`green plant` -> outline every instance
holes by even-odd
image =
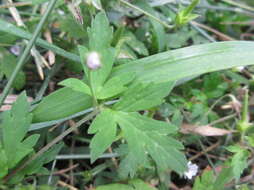
[[[111,72],[113,63],[115,56],[114,49],[109,45],[113,34],[106,17],[104,13],[100,13],[95,18],[90,29],[88,29],[89,37],[89,50],[84,47],[79,47],[85,73],[88,78],[84,79],[87,83],[77,79],[67,79],[61,82],[60,84],[79,92],[83,93],[92,97],[94,101],[95,109],[99,109],[101,113],[95,118],[88,131],[91,134],[95,134],[90,144],[91,152],[91,159],[93,163],[115,140],[123,138],[128,142],[128,151],[120,166],[121,176],[126,178],[129,174],[132,178],[139,167],[148,162],[149,155],[155,161],[159,171],[164,171],[167,169],[172,169],[182,175],[186,168],[186,161],[184,155],[178,151],[184,147],[173,138],[166,136],[176,132],[177,127],[169,124],[151,119],[145,116],[141,116],[137,111],[146,110],[158,105],[162,103],[163,99],[169,92],[172,87],[166,84],[140,83],[134,79],[135,73],[128,73],[113,77],[107,81],[107,79]],[[99,57],[92,57],[101,63],[101,67],[97,68],[89,68],[88,62],[93,60],[89,60],[89,52],[96,52]],[[112,107],[105,106],[102,100],[114,97],[119,97],[122,93],[122,98]],[[100,34],[102,26],[104,29],[104,35]]]
[[[55,145],[83,124],[91,120],[91,123],[87,130],[83,128],[81,134],[89,138],[81,142],[89,142],[89,156],[92,164],[97,164],[97,160],[108,151],[112,151],[120,158],[112,161],[118,170],[111,169],[112,174],[108,176],[115,184],[98,186],[109,181],[100,181],[96,184],[98,190],[115,189],[154,189],[139,179],[131,178],[148,178],[152,176],[158,179],[157,185],[162,189],[167,187],[173,172],[181,176],[187,171],[187,159],[183,152],[185,143],[189,140],[178,133],[184,118],[182,112],[189,112],[188,121],[201,124],[209,124],[208,121],[218,118],[219,114],[212,113],[208,101],[225,95],[229,88],[229,84],[223,80],[221,73],[213,73],[205,76],[198,89],[192,89],[196,84],[187,84],[189,88],[182,87],[182,98],[175,94],[165,100],[175,86],[203,74],[239,66],[252,65],[254,60],[253,52],[254,46],[253,42],[234,41],[197,45],[147,56],[150,52],[154,53],[163,51],[167,46],[164,42],[166,34],[163,27],[172,28],[165,22],[160,20],[160,14],[145,1],[135,1],[135,6],[123,0],[120,2],[138,11],[149,17],[152,30],[151,47],[145,47],[145,42],[139,41],[135,34],[129,30],[125,31],[123,27],[116,26],[116,31],[111,27],[105,12],[101,12],[91,17],[92,23],[86,33],[87,41],[82,39],[83,26],[80,26],[79,35],[75,37],[75,43],[80,40],[82,45],[77,46],[79,56],[71,51],[66,51],[41,39],[36,40],[36,35],[33,35],[30,46],[34,43],[72,61],[79,62],[85,74],[82,79],[68,78],[58,83],[62,88],[43,98],[41,102],[31,108],[26,99],[26,95],[22,93],[10,111],[3,112],[1,124],[0,168],[1,183],[8,184],[17,184],[26,176],[43,173],[52,177],[52,172],[45,172],[43,165],[50,162],[61,149],[62,144]],[[238,123],[238,132],[242,138],[232,146],[228,146],[227,150],[232,153],[223,168],[219,173],[206,172],[195,180],[193,189],[223,189],[225,185],[234,179],[238,181],[243,171],[247,168],[253,142],[253,135],[250,130],[251,124],[248,116],[248,97],[246,93],[242,119]],[[42,130],[42,135],[48,127],[88,113],[92,112],[66,130],[59,132],[59,136],[55,136],[49,143],[38,151],[34,148],[40,135],[28,135],[28,131]],[[191,13],[199,1],[193,1],[189,6],[178,13],[175,20],[177,28],[182,27],[197,16]],[[32,37],[29,33],[1,19],[0,24],[4,24],[9,27],[0,28],[4,32],[28,39]],[[24,57],[19,62],[11,79],[4,91],[1,101],[3,101],[24,61]],[[124,49],[132,58],[123,64],[119,58]],[[172,109],[167,113],[163,112],[164,116],[156,113],[157,108],[163,104],[165,109]],[[93,6],[97,9],[101,9],[102,5],[101,1],[90,1],[88,6]],[[98,162],[98,170],[102,171],[113,164]],[[88,177],[82,182],[91,180],[99,172],[91,170]],[[89,14],[93,15],[96,11],[91,7]],[[147,57],[138,59],[138,55],[146,55]],[[10,138],[13,134],[18,137],[14,140]],[[65,24],[61,29],[69,31]],[[29,46],[22,56],[28,54]],[[209,181],[215,183],[207,188]],[[16,128],[18,122],[24,124]],[[195,101],[188,100],[195,96]],[[167,116],[172,116],[169,121]],[[83,178],[87,177],[82,172]],[[75,26],[81,24],[75,22]],[[237,77],[228,71],[232,76]],[[82,141],[77,137],[77,141]]]
[[[250,53],[242,48],[253,47],[252,42],[236,42],[218,43],[198,46],[156,55],[142,59],[111,69],[115,58],[114,48],[110,46],[110,36],[112,36],[112,29],[110,28],[104,13],[100,13],[94,19],[91,29],[88,30],[89,36],[89,49],[82,46],[79,47],[82,65],[86,74],[84,80],[72,79],[67,79],[59,83],[67,87],[56,92],[45,99],[38,106],[33,112],[36,117],[35,121],[45,121],[43,114],[43,110],[52,110],[52,102],[55,102],[57,97],[72,89],[72,93],[68,95],[67,99],[59,99],[58,102],[64,101],[65,103],[62,107],[61,116],[57,115],[59,111],[54,112],[54,120],[72,114],[62,110],[68,106],[76,109],[73,113],[88,107],[93,104],[94,108],[100,110],[100,114],[95,118],[88,131],[91,134],[95,134],[90,144],[92,162],[96,160],[109,147],[120,139],[124,139],[127,143],[128,147],[123,154],[123,159],[120,165],[120,176],[126,178],[129,174],[132,178],[140,166],[146,167],[151,157],[155,162],[159,173],[168,170],[173,170],[181,174],[186,170],[186,160],[184,156],[180,151],[183,147],[180,142],[167,135],[176,133],[177,128],[171,124],[154,120],[137,112],[139,111],[148,110],[162,103],[164,98],[170,91],[174,85],[174,81],[186,77],[227,68],[238,65],[251,64],[252,57]],[[96,52],[101,66],[95,69],[88,68],[86,61],[90,54]],[[112,99],[120,98],[113,106],[109,106],[104,103]],[[74,99],[70,96],[79,96],[81,100],[69,101]],[[101,27],[104,27],[105,34],[101,35]],[[230,66],[225,62],[230,60]],[[79,101],[83,105],[77,105]],[[108,36],[105,41],[104,35]]]
[[[17,100],[10,111],[5,111],[2,117],[0,145],[0,153],[1,157],[0,164],[0,181],[4,182],[6,178],[11,172],[15,171],[15,168],[22,164],[22,160],[26,159],[30,157],[34,154],[34,147],[38,140],[40,135],[36,134],[31,135],[27,137],[26,136],[32,120],[32,115],[29,111],[30,107],[29,103],[27,101],[27,97],[25,93],[22,93]],[[39,158],[35,160],[27,166],[21,171],[17,172],[14,172],[11,178],[7,183],[16,183],[22,180],[25,175],[29,175],[40,172],[43,167],[43,165],[53,160],[55,155],[61,148],[62,144],[59,144]]]

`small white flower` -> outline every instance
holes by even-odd
[[[189,161],[187,165],[188,169],[185,173],[184,171],[184,177],[190,179],[192,179],[192,177],[196,176],[198,171],[198,166],[195,164],[193,164]]]
[[[88,68],[92,70],[95,70],[101,67],[101,63],[99,55],[97,52],[92,52],[88,54],[86,62]]]

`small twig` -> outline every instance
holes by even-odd
[[[55,63],[55,55],[53,51],[49,50],[47,53],[49,64],[52,65]],[[46,30],[44,34],[45,37],[48,42],[52,44],[53,42],[50,30]]]
[[[219,24],[232,25],[254,25],[254,21],[250,20],[252,21],[247,21],[239,22],[241,21],[237,22],[222,22]]]
[[[226,41],[234,41],[235,39],[227,35],[212,28],[203,24],[199,23],[195,21],[191,21],[190,23],[194,25],[199,26],[199,27],[204,29],[215,34],[223,40]]]
[[[76,164],[74,165],[73,165],[65,169],[60,170],[53,173],[53,175],[59,175],[65,173],[78,167],[79,165],[80,164]]]
[[[207,156],[207,151],[210,147],[210,149],[214,149],[215,147],[219,146],[220,142],[219,140],[216,144],[214,144],[211,146],[207,148],[205,148],[202,142],[200,142],[202,141],[198,139],[198,141],[202,149],[202,153],[206,156],[208,162],[213,169],[214,172],[217,173],[216,171],[216,167],[215,166],[208,155]]]
[[[226,161],[227,159],[223,157],[215,156],[217,155],[207,154],[209,157],[223,161]],[[191,149],[187,149],[187,151],[195,153],[201,153],[199,151]]]
[[[218,40],[214,39],[214,37],[209,34],[203,29],[200,27],[196,25],[191,22],[189,24],[202,35],[211,42],[215,42]]]
[[[118,168],[118,163],[115,157],[112,157],[111,159],[116,169]],[[111,146],[110,148],[109,146],[108,150],[112,155],[113,153]]]
[[[26,6],[32,5],[32,2],[13,2],[15,3],[11,2],[13,3],[8,3],[1,5],[0,4],[0,9],[5,8],[17,7]]]
[[[238,115],[235,113],[233,114],[232,114],[228,116],[226,116],[217,120],[214,121],[208,124],[209,125],[213,126],[213,125],[226,121],[236,117]]]
[[[173,190],[182,190],[176,186],[172,181],[170,184],[170,188]]]
[[[57,161],[56,159],[55,159],[52,164],[51,171],[48,179],[48,183],[46,184],[51,185],[53,174],[53,172],[55,168]]]
[[[243,40],[245,40],[246,37],[253,37],[254,35],[254,34],[250,33],[244,33],[240,35],[240,39]]]
[[[60,186],[65,187],[66,187],[71,190],[78,190],[78,189],[60,180],[59,179],[58,183]]]
[[[195,155],[190,158],[189,161],[195,160],[196,159],[201,156],[214,149],[221,144],[220,143],[219,141],[215,144],[214,144],[211,146],[202,151]]]
[[[70,176],[70,183],[73,187],[74,185],[74,180],[73,169],[71,169],[69,174]],[[71,154],[73,154],[73,150],[75,146],[75,139],[72,139],[70,151]],[[70,169],[73,165],[73,160],[71,159],[70,158],[69,163]]]

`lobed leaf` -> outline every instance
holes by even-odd
[[[55,157],[59,152],[63,146],[63,143],[58,143],[51,148],[42,155],[33,161],[27,166],[23,169],[17,172],[8,182],[10,184],[15,184],[20,183],[20,182],[24,177],[26,175],[30,175],[38,173],[43,167],[43,165],[48,163],[55,159]]]
[[[194,183],[193,190],[200,190],[205,189],[210,190],[214,190],[212,185],[210,184],[213,184],[215,180],[215,176],[213,175],[213,171],[205,171],[202,175],[202,176],[196,178]]]
[[[79,50],[81,61],[82,64],[88,81],[96,97],[97,97],[98,92],[101,90],[103,85],[107,79],[111,72],[116,54],[115,49],[110,46],[113,36],[113,31],[112,27],[110,27],[108,20],[105,14],[106,13],[100,12],[102,13],[97,14],[93,20],[90,28],[88,28],[89,46],[89,51],[86,47],[82,46],[79,46]],[[91,69],[87,67],[87,61],[88,57],[91,52],[96,52],[99,56],[100,61],[101,65],[98,69],[94,70]]]
[[[117,125],[114,119],[114,115],[112,111],[108,109],[105,109],[96,117],[90,126],[88,132],[90,134],[95,134],[95,135],[92,139],[90,144],[91,154],[91,162],[93,162],[108,148],[109,148],[116,138],[116,135]]]
[[[75,91],[83,93],[91,96],[91,91],[89,86],[82,81],[78,79],[74,78],[67,78],[69,79],[65,79],[65,80],[60,82],[59,85],[60,85],[70,88]]]
[[[231,159],[231,161],[230,165],[232,169],[235,179],[239,180],[242,173],[243,173],[244,169],[246,169],[248,165],[248,163],[249,151],[245,149],[242,147],[235,145],[236,146],[231,146],[227,147],[227,150],[235,154],[233,156]]]
[[[134,80],[135,75],[130,73],[127,73],[121,76],[122,77],[117,76],[110,79],[105,83],[101,91],[99,91],[98,95],[98,99],[104,99],[108,98],[113,97],[123,92],[128,89],[127,86],[130,82]]]
[[[114,109],[124,111],[130,112],[135,111],[145,110],[161,104],[163,102],[163,98],[168,95],[173,86],[174,83],[170,83],[152,84],[153,83],[147,84],[141,83],[137,83],[133,85],[129,87],[129,88],[120,99],[120,101],[116,103],[113,107]]]
[[[9,169],[14,167],[27,155],[31,152],[33,151],[33,147],[35,143],[38,139],[38,135],[36,138],[30,137],[24,139],[27,133],[30,126],[30,124],[32,120],[32,114],[29,113],[29,104],[27,101],[27,97],[25,93],[22,93],[18,98],[16,102],[13,105],[11,110],[9,111],[4,112],[3,117],[2,125],[3,141],[3,148],[5,152],[8,162],[8,167]]]
[[[176,127],[167,123],[147,118],[136,113],[117,112],[115,118],[121,129],[124,137],[128,143],[130,158],[128,154],[127,156],[127,160],[134,159],[130,162],[132,167],[126,167],[122,163],[120,167],[124,167],[127,171],[122,171],[126,174],[134,174],[136,171],[132,171],[136,167],[142,165],[147,162],[147,156],[150,155],[155,162],[157,166],[160,171],[164,171],[168,169],[171,169],[181,174],[186,170],[187,162],[184,155],[179,150],[184,149],[183,145],[179,142],[172,138],[167,136],[167,135],[176,131]],[[129,162],[123,161],[124,164],[129,163]]]
[[[97,14],[92,22],[91,28],[88,28],[89,46],[90,49],[96,51],[109,48],[113,37],[113,29],[114,28],[110,27],[109,22],[105,13],[103,12]]]

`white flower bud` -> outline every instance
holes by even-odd
[[[92,52],[88,54],[86,62],[88,68],[92,70],[95,70],[101,67],[101,63],[99,55],[97,52]]]

